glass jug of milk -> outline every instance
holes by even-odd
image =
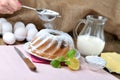
[[[91,15],[89,15],[85,18],[87,19],[84,19],[80,20],[80,21],[74,30],[74,36],[78,37],[77,38],[77,40],[76,44],[78,51],[82,54],[80,55],[87,56],[98,56],[103,50],[105,45],[104,34],[104,26],[107,20],[105,17],[101,16]],[[80,26],[83,22],[84,26],[83,28],[79,33],[78,35],[78,32],[80,28]]]

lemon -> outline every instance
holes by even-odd
[[[79,70],[80,66],[80,61],[74,57],[67,60],[69,61],[68,67],[72,70]]]

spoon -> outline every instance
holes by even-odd
[[[46,9],[35,9],[35,8],[23,5],[21,6],[24,8],[25,8],[33,10],[36,12],[37,12],[37,13],[41,20],[42,19],[44,21],[45,21],[49,22],[54,20],[56,17],[60,17],[59,13],[52,10]]]

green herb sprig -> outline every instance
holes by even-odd
[[[51,65],[56,68],[60,68],[61,66],[61,62],[63,62],[67,65],[71,64],[70,63],[67,59],[71,59],[71,58],[75,57],[76,53],[76,50],[73,49],[69,50],[66,54],[66,56],[61,56],[59,57],[60,58],[54,59],[50,62],[50,66]]]

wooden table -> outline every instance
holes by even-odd
[[[120,75],[114,73],[110,73],[113,75],[120,79]],[[0,45],[6,45],[3,41],[1,37],[0,40]],[[13,45],[20,44],[24,44],[26,42],[24,41],[22,42],[17,42]],[[106,71],[107,71],[107,70],[106,69]]]

